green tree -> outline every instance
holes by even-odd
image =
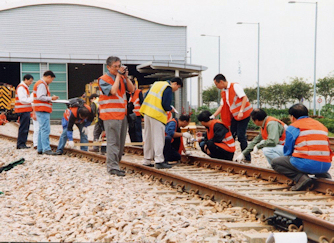
[[[270,105],[278,108],[279,109],[280,109],[288,103],[291,99],[291,98],[288,91],[289,91],[289,85],[284,82],[283,84],[275,83],[267,87],[266,92],[267,101]]]
[[[218,103],[218,90],[215,85],[212,85],[212,86],[203,91],[202,95],[203,99],[203,103],[207,105],[209,105],[209,103],[213,101]]]
[[[287,90],[289,95],[292,99],[291,101],[297,99],[299,103],[302,103],[302,99],[310,100],[310,99],[312,96],[313,95],[311,91],[312,85],[307,83],[301,78],[295,77],[289,85]]]
[[[326,77],[322,79],[318,79],[318,80],[316,85],[317,93],[325,98],[325,105],[327,104],[331,104],[332,101],[334,97],[334,76],[330,77]]]
[[[256,103],[257,99],[257,88],[256,88],[250,87],[252,88],[244,88],[244,91],[248,98],[250,103],[252,104]]]

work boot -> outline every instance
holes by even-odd
[[[95,147],[91,148],[88,150],[91,152],[99,152],[99,148],[93,148]]]
[[[319,174],[315,174],[315,177],[318,179],[331,179],[332,178],[330,174],[328,173],[323,173]]]
[[[60,150],[57,150],[56,153],[56,155],[62,155],[64,153]]]
[[[125,176],[125,172],[120,170],[115,169],[111,169],[113,170],[110,170],[109,174],[113,175],[122,176],[122,177]]]
[[[150,167],[154,167],[154,164],[142,164],[145,166]]]
[[[36,152],[40,155],[44,153],[41,151]]]
[[[56,153],[51,150],[46,150],[48,151],[43,152],[43,154],[48,155],[57,155],[57,153]]]
[[[295,185],[291,187],[291,191],[301,191],[301,190],[306,188],[312,185],[313,182],[311,178],[310,178],[306,175],[305,174],[301,176],[301,177]]]
[[[162,163],[155,163],[155,168],[158,169],[168,169],[173,167],[167,163],[169,162],[164,162]]]
[[[27,149],[32,148],[25,145],[21,145],[16,147],[18,148],[16,149]]]

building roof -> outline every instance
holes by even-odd
[[[113,3],[109,0],[84,0],[86,1],[78,0],[9,0],[11,1],[0,0],[0,11],[2,11],[17,8],[37,5],[58,4],[78,5],[89,6],[106,9],[114,11],[142,19],[152,22],[164,25],[173,26],[186,26],[186,24],[182,23],[171,18],[167,18],[160,15],[154,15],[146,12],[144,13],[128,7],[119,5]]]
[[[198,76],[201,71],[205,71],[208,68],[204,66],[191,64],[162,61],[151,61],[138,65],[137,68],[138,72],[148,74],[144,77],[147,78],[153,78],[166,79],[171,78],[176,76],[176,72],[179,71],[178,76],[182,78],[189,78]]]

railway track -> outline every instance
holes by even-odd
[[[310,241],[317,242],[334,242],[334,181],[322,179],[317,180],[311,192],[293,192],[288,190],[292,182],[284,176],[278,174],[272,170],[248,165],[239,164],[228,161],[191,156],[187,157],[183,156],[181,163],[168,170],[159,170],[145,166],[140,164],[143,152],[142,148],[134,147],[125,147],[126,153],[121,162],[121,167],[129,173],[135,173],[141,175],[150,180],[156,180],[161,182],[168,186],[180,191],[198,195],[202,198],[214,201],[218,207],[227,208],[232,206],[243,207],[257,218],[282,230],[289,231],[305,231]],[[68,156],[74,156],[80,158],[85,158],[93,162],[100,163],[104,163],[106,159],[105,156],[73,149],[67,149],[63,152]],[[323,213],[317,214],[311,212],[317,207]],[[16,139],[16,137],[2,135],[8,139]]]

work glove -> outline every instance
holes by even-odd
[[[214,117],[216,116],[212,115],[209,117],[211,121],[212,120],[216,118]]]
[[[190,156],[191,154],[191,152],[190,151],[186,151],[185,154],[186,156]]]
[[[82,133],[86,135],[88,135],[88,127],[83,127],[82,129]]]
[[[260,153],[259,152],[259,150],[258,146],[255,146],[253,149],[253,153],[256,154]]]
[[[240,163],[241,161],[245,159],[245,157],[242,152],[240,155],[239,154],[235,160],[236,161]]]
[[[192,136],[189,132],[186,132],[182,133],[182,136],[188,139],[191,139],[192,137]]]
[[[68,141],[68,145],[71,149],[74,148],[74,141]]]
[[[197,142],[197,139],[195,138],[191,138],[191,140],[190,140],[192,143]]]

